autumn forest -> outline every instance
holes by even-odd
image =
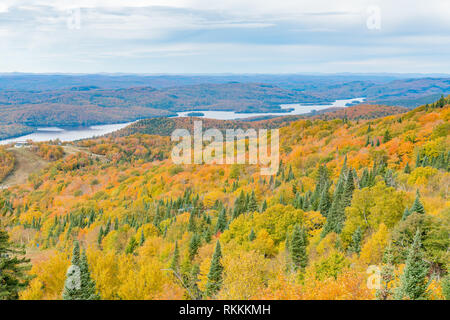
[[[0,189],[0,264],[5,272],[0,273],[0,299],[104,299],[108,300],[141,299],[199,299],[385,300],[450,299],[449,251],[450,213],[449,191],[450,177],[450,97],[442,97],[434,102],[409,110],[403,109],[367,117],[341,111],[332,117],[320,116],[257,124],[266,127],[280,127],[280,168],[275,176],[262,176],[257,165],[176,165],[169,159],[173,144],[167,135],[152,131],[145,119],[116,134],[71,143],[58,141],[30,144],[22,147],[46,163],[42,170],[30,174],[24,182]],[[15,158],[10,145],[0,148],[0,182],[14,170]],[[80,286],[70,283],[74,273],[79,272]],[[182,125],[159,119],[160,124],[172,127]]]

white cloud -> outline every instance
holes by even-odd
[[[225,0],[221,1],[199,0],[0,0],[0,62],[0,71],[26,70],[55,71],[78,71],[89,72],[110,71],[175,72],[177,68],[194,72],[270,72],[324,71],[364,71],[378,65],[380,71],[393,71],[403,69],[409,60],[411,70],[430,68],[429,72],[450,72],[450,44],[448,35],[450,31],[450,2],[435,0],[396,0],[320,0],[312,1],[290,0]],[[381,11],[381,30],[368,30],[366,26],[368,5],[378,5]],[[67,28],[68,9],[80,8],[80,28],[71,29]],[[428,62],[432,55],[433,63]]]

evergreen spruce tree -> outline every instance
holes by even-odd
[[[207,276],[207,280],[206,289],[205,293],[207,297],[214,297],[219,291],[222,285],[222,279],[223,267],[221,261],[222,256],[220,242],[217,240],[216,246],[213,255],[209,272]]]
[[[367,168],[364,168],[359,184],[359,186],[361,189],[367,187],[369,183],[369,173]]]
[[[411,169],[409,165],[409,163],[407,163],[404,169],[404,173],[406,174],[410,174],[411,173]]]
[[[249,198],[248,207],[248,211],[251,212],[257,212],[258,210],[258,205],[256,199],[256,197],[254,192],[253,190]]]
[[[234,219],[236,218],[241,214],[245,212],[246,206],[246,199],[245,195],[243,191],[242,190],[240,194],[238,197],[235,202],[232,218]]]
[[[333,200],[330,208],[327,214],[327,218],[322,231],[321,236],[323,239],[328,233],[333,232],[340,233],[343,222],[345,217],[345,213],[342,206],[342,199],[344,191],[343,180],[343,174],[341,171],[341,175],[338,180],[333,197]]]
[[[197,233],[194,233],[189,243],[189,258],[192,260],[198,252],[198,250],[201,244],[201,240]]]
[[[111,228],[111,222],[110,218],[107,222],[106,228],[105,228],[104,232],[104,236],[105,236],[110,232]]]
[[[267,202],[265,198],[263,202],[264,203],[262,203],[260,212],[265,212],[267,209]]]
[[[418,154],[417,152],[415,163],[415,167],[417,168],[422,166],[421,157],[420,151]]]
[[[328,191],[328,187],[327,187],[323,189],[320,200],[319,205],[319,210],[322,215],[322,216],[326,217],[329,209],[331,205],[331,198]]]
[[[350,205],[354,189],[355,189],[354,181],[353,176],[353,172],[350,168],[350,170],[348,170],[347,178],[345,183],[343,192],[342,205],[344,208]]]
[[[26,252],[18,246],[10,242],[8,233],[2,229],[0,224],[0,300],[14,300],[18,299],[18,293],[28,285],[30,278],[27,274],[27,272],[30,268],[29,261],[31,260],[22,257]]]
[[[176,240],[173,256],[172,259],[170,266],[170,270],[171,269],[175,272],[179,272],[180,266],[180,257],[178,245]]]
[[[427,276],[429,269],[429,264],[423,260],[423,254],[419,228],[415,235],[413,243],[409,249],[404,271],[401,277],[400,286],[396,293],[396,298],[401,299],[405,298],[413,300],[427,299],[427,289],[428,285]]]
[[[80,264],[81,284],[81,294],[80,299],[85,300],[99,300],[100,296],[97,292],[95,283],[92,279],[90,274],[89,267],[86,254],[83,249],[81,256]]]
[[[386,143],[392,139],[392,138],[388,129],[386,129],[385,134],[384,132],[383,143]]]
[[[195,214],[195,210],[192,210],[190,213],[189,221],[188,226],[188,231],[193,232],[195,232],[196,228],[195,217],[194,219]]]
[[[145,240],[144,232],[142,228],[141,233],[139,244],[139,246],[142,246],[144,244]]]
[[[216,233],[225,231],[227,225],[226,210],[225,208],[222,208],[219,214],[215,231]]]
[[[361,248],[362,236],[363,236],[361,228],[358,226],[352,236],[352,241],[350,249],[350,251],[358,254],[359,255]]]
[[[154,215],[153,224],[157,227],[159,227],[159,225],[161,221],[162,217],[161,216],[159,204],[156,208],[155,217]]]
[[[292,192],[295,197],[297,194],[297,190],[298,192],[296,184],[293,184],[292,187]]]
[[[290,254],[291,260],[293,264],[294,270],[303,269],[306,267],[308,260],[306,249],[306,235],[303,229],[298,226],[295,226],[291,239],[290,248]]]
[[[78,300],[82,299],[81,280],[81,268],[80,247],[78,241],[75,241],[72,253],[71,265],[68,270],[66,275],[67,275],[63,292],[62,296],[63,300]]]
[[[209,243],[210,242],[212,238],[212,234],[210,228],[206,228],[203,233],[203,237],[206,243]]]
[[[418,190],[416,192],[416,197],[414,202],[410,210],[410,214],[414,213],[415,212],[422,214],[425,214],[425,210],[420,200],[420,194]]]
[[[289,167],[289,172],[287,177],[287,181],[291,181],[295,179],[294,172],[293,174],[292,166]]]

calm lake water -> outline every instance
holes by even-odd
[[[349,104],[359,102],[363,102],[365,98],[352,98],[354,99],[337,100],[330,104],[317,105],[303,104],[284,104],[280,105],[282,109],[294,109],[290,112],[280,113],[269,113],[237,113],[233,111],[203,111],[195,110],[176,113],[178,117],[187,117],[189,113],[194,112],[200,112],[205,115],[200,118],[205,118],[223,120],[231,120],[248,118],[252,117],[272,115],[279,116],[293,115],[297,115],[306,114],[314,110],[318,111],[326,109],[333,107],[345,107]]]
[[[68,128],[48,127],[38,128],[36,132],[30,134],[15,138],[3,140],[0,141],[0,144],[5,144],[15,142],[30,140],[38,142],[42,141],[46,141],[58,139],[62,141],[73,141],[81,139],[85,139],[103,135],[116,131],[125,127],[133,122],[128,123],[113,124],[103,125],[97,125],[88,127],[78,128]]]
[[[116,131],[127,126],[133,122],[114,124],[103,125],[99,125],[82,128],[66,128],[52,127],[38,128],[36,132],[26,135],[11,139],[1,140],[0,144],[5,144],[29,140],[39,142],[59,139],[61,141],[72,141],[96,137]],[[231,111],[188,111],[178,113],[178,117],[186,117],[189,112],[201,112],[205,115],[201,117],[222,120],[227,120],[240,119],[260,116],[275,115],[280,116],[305,114],[315,110],[317,111],[333,107],[345,107],[349,104],[358,102],[362,102],[365,98],[353,98],[355,99],[337,100],[331,104],[319,105],[293,104],[283,104],[280,108],[287,109],[293,109],[292,111],[284,113],[238,113]]]

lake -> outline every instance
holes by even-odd
[[[284,104],[280,105],[282,109],[294,109],[291,111],[282,113],[278,112],[260,113],[237,113],[233,111],[207,111],[194,110],[182,112],[177,113],[177,117],[187,117],[189,113],[194,112],[200,112],[205,114],[199,118],[205,118],[221,120],[228,120],[243,119],[253,117],[273,115],[276,116],[299,115],[305,114],[309,113],[314,110],[318,111],[334,107],[345,107],[349,104],[363,102],[365,98],[355,98],[351,99],[336,100],[335,102],[328,104],[312,105],[314,104]]]
[[[30,140],[37,142],[44,141],[54,140],[58,139],[63,142],[91,138],[104,135],[121,129],[134,122],[100,125],[81,128],[70,128],[48,127],[38,128],[36,132],[26,135],[0,141],[0,144],[5,144]],[[345,107],[349,104],[358,102],[362,102],[365,98],[356,98],[352,99],[337,100],[330,104],[313,105],[309,104],[282,104],[281,109],[292,109],[292,111],[283,113],[237,113],[233,111],[202,111],[196,110],[177,113],[177,117],[185,117],[191,112],[200,112],[204,114],[201,118],[206,118],[222,120],[228,120],[241,119],[260,116],[274,115],[276,116],[299,115],[308,113],[314,110],[318,111],[333,107]]]
[[[36,142],[54,140],[58,139],[62,141],[73,141],[81,139],[85,139],[103,135],[119,130],[134,122],[129,122],[127,123],[100,125],[78,128],[68,128],[50,127],[46,127],[38,128],[36,132],[26,135],[14,138],[3,140],[0,141],[0,144],[5,144],[17,142],[22,141],[31,140]]]

